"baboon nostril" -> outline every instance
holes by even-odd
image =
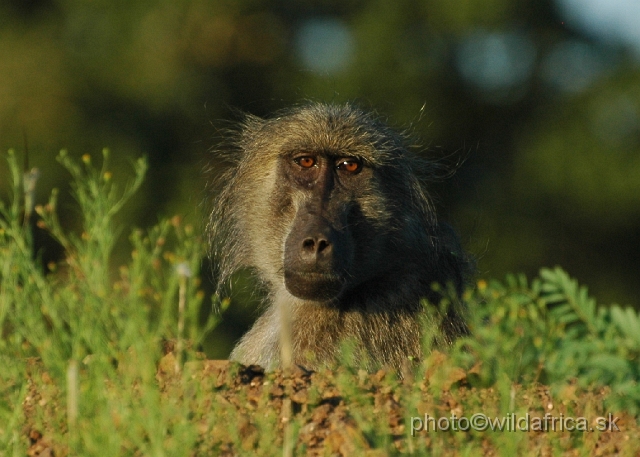
[[[308,238],[303,241],[303,245],[302,246],[304,251],[314,252],[315,250],[315,240],[312,238]]]
[[[330,247],[330,243],[326,240],[323,239],[318,241],[318,252],[322,252],[326,250]]]

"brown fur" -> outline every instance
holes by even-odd
[[[230,357],[245,364],[258,364],[270,369],[280,366],[280,308],[290,313],[293,362],[311,369],[336,362],[344,340],[352,341],[358,363],[367,369],[385,364],[400,369],[409,357],[421,357],[424,310],[421,299],[437,304],[441,297],[432,284],[452,285],[460,295],[470,264],[451,228],[438,222],[425,186],[433,177],[437,165],[406,146],[408,140],[383,124],[372,115],[350,105],[311,104],[278,113],[267,120],[248,116],[217,157],[228,162],[227,170],[216,178],[218,191],[209,223],[214,259],[220,265],[220,282],[224,284],[236,269],[252,267],[267,289],[267,309],[234,349]],[[466,330],[458,305],[440,319],[443,338],[447,343]],[[345,172],[344,158],[362,166],[357,173]],[[317,163],[308,169],[299,165],[300,157],[312,157]]]

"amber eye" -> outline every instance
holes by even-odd
[[[338,162],[337,168],[341,170],[345,171],[349,173],[355,173],[359,172],[362,166],[361,162],[355,159],[343,159]]]
[[[314,157],[307,156],[303,156],[295,159],[294,158],[295,162],[303,168],[310,168],[316,165],[316,161]]]

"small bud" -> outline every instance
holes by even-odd
[[[25,198],[25,212],[27,217],[32,213],[34,205],[36,184],[40,174],[39,170],[37,168],[33,168],[28,172],[24,173],[23,178],[23,182]]]
[[[189,267],[186,263],[182,262],[176,266],[176,270],[179,276],[187,277],[187,278],[191,277],[192,273],[190,268]]]

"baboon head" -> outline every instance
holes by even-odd
[[[221,285],[237,268],[254,267],[268,292],[265,302],[270,305],[234,348],[231,358],[245,364],[258,364],[268,368],[295,362],[313,370],[339,359],[341,341],[351,341],[362,366],[390,365],[400,371],[409,357],[421,357],[422,325],[437,325],[442,332],[435,339],[447,344],[466,331],[463,304],[454,298],[446,311],[435,310],[441,321],[427,319],[421,298],[437,306],[442,296],[433,283],[449,288],[453,284],[459,297],[471,263],[461,248],[457,236],[447,224],[437,224],[425,185],[433,180],[437,165],[409,146],[408,139],[386,127],[371,114],[348,105],[312,104],[281,112],[265,120],[248,115],[215,159],[228,159],[227,170],[218,176],[209,228],[213,243],[215,264],[219,265]]]
[[[427,245],[434,219],[428,199],[419,181],[431,172],[430,163],[405,148],[403,137],[387,128],[371,115],[349,105],[312,104],[277,114],[269,120],[248,116],[226,150],[231,165],[218,181],[222,186],[210,220],[211,232],[217,247],[217,258],[221,263],[223,280],[237,268],[245,266],[256,268],[261,278],[269,284],[271,290],[282,288],[299,299],[327,304],[338,299],[341,295],[394,271],[410,258],[429,255],[422,247]]]

